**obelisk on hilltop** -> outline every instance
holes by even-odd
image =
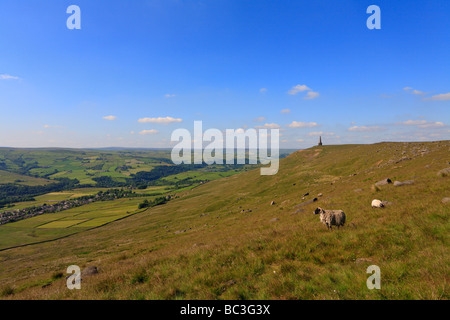
[[[318,146],[322,146],[323,145],[321,135],[320,138]]]

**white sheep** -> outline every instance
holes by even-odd
[[[385,206],[382,201],[375,199],[372,202],[372,208],[381,208],[385,207]]]
[[[320,221],[327,226],[328,229],[331,230],[333,225],[338,227],[338,230],[340,226],[344,226],[346,220],[346,216],[344,212],[341,210],[325,210],[319,207],[314,211],[314,215],[319,214],[320,214]]]

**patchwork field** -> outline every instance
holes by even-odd
[[[105,191],[109,188],[85,188],[83,189],[76,189],[69,191],[56,192],[50,193],[35,197],[35,201],[28,201],[20,202],[13,204],[10,208],[6,209],[0,209],[0,212],[5,211],[3,210],[19,209],[46,204],[50,204],[61,201],[80,197],[88,195],[93,195],[101,191]]]
[[[138,204],[146,199],[151,200],[155,197],[141,197],[137,198],[125,198],[112,201],[101,201],[56,213],[45,214],[5,225],[0,227],[0,250],[11,247],[46,241],[54,239],[83,231],[91,228],[98,227],[133,214],[143,210],[138,210]]]
[[[122,182],[132,174],[141,171],[151,171],[155,166],[171,164],[170,157],[170,153],[166,150],[95,150],[89,149],[85,150],[65,149],[22,149],[0,148],[0,167],[14,174],[9,174],[5,173],[0,170],[0,184],[5,183],[13,183],[17,180],[24,180],[23,184],[32,185],[48,183],[48,179],[67,178],[80,180],[80,184],[95,184],[93,178],[104,177],[110,177]],[[26,173],[25,178],[21,175],[17,175],[20,172]],[[44,179],[39,179],[28,176],[37,176]]]

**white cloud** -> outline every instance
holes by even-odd
[[[1,74],[0,76],[0,80],[19,80],[19,77],[15,76],[13,76],[6,74]]]
[[[442,122],[430,122],[417,126],[420,128],[438,128],[443,127],[446,125]]]
[[[353,126],[349,128],[348,131],[357,132],[372,132],[379,131],[383,130],[383,128],[376,126]]]
[[[138,134],[143,135],[151,135],[159,133],[160,132],[154,129],[149,129],[151,130],[143,130]]]
[[[304,142],[304,140],[302,139],[298,139],[295,141],[300,142]]]
[[[272,124],[267,123],[262,126],[257,126],[254,128],[265,129],[276,129],[280,128],[280,125],[279,125],[275,123],[270,123]]]
[[[336,134],[331,132],[326,132],[320,131],[318,132],[311,132],[307,134],[310,136],[332,136]]]
[[[174,94],[165,94],[164,97],[167,98],[171,98],[177,96]]]
[[[446,93],[444,94],[440,94],[432,96],[433,97],[423,99],[423,100],[438,101],[446,101],[450,100],[450,93]]]
[[[403,89],[403,90],[412,94],[419,95],[423,96],[427,94],[428,93],[418,90],[417,90],[411,87],[406,87],[404,88]]]
[[[130,134],[133,135],[136,133],[133,131],[131,131]]]
[[[407,125],[419,125],[427,123],[427,121],[425,120],[409,120],[402,122],[398,123],[398,124]]]
[[[426,94],[425,92],[418,90],[413,90],[412,93],[418,95],[422,95],[422,96]]]
[[[292,111],[289,109],[284,109],[280,111],[282,112],[280,113],[284,114],[288,114]]]
[[[45,124],[44,126],[43,124],[43,128],[49,129],[50,128],[62,128],[62,126],[52,125]]]
[[[308,92],[306,97],[303,98],[306,100],[311,100],[319,97],[321,95],[317,92],[311,91],[309,92]]]
[[[321,95],[317,92],[312,91],[312,89],[305,85],[296,85],[287,93],[291,95],[296,95],[300,92],[308,91],[307,95],[302,99],[308,100],[311,100],[319,97]]]
[[[180,118],[176,118],[168,117],[162,118],[164,117],[159,117],[157,118],[142,118],[137,121],[140,123],[152,123],[163,124],[178,123],[184,121]]]
[[[268,89],[266,88],[262,88],[258,91],[260,91],[260,93],[264,93],[267,92]]]
[[[446,125],[442,122],[437,122],[422,120],[407,120],[407,121],[396,123],[400,125],[417,126],[421,128],[443,127]]]
[[[295,95],[299,93],[300,92],[306,91],[310,91],[311,89],[305,85],[295,85],[288,93],[288,94],[293,95]]]
[[[102,118],[109,121],[113,121],[117,119],[117,117],[112,115],[108,115],[110,116],[105,116]]]
[[[438,122],[422,120],[408,120],[406,121],[397,123],[397,125],[417,126],[417,127],[422,128],[439,128],[447,126],[442,122]]]
[[[266,120],[266,118],[262,116],[260,117],[258,117],[253,120],[255,122],[262,122]]]
[[[308,128],[312,127],[316,127],[320,125],[314,122],[301,122],[293,121],[291,124],[287,125],[288,127],[293,128],[304,128],[308,127]]]

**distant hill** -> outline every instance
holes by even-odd
[[[176,194],[176,198],[166,204],[92,230],[54,241],[0,252],[0,295],[5,299],[144,299],[449,299],[449,264],[450,204],[443,198],[450,197],[450,176],[441,169],[450,168],[450,141],[418,143],[381,143],[370,145],[321,146],[295,152],[281,160],[279,173],[274,176],[261,176],[259,169],[216,180]],[[83,289],[70,291],[65,288],[65,270],[72,263],[81,267],[96,266],[100,274],[82,280]],[[312,212],[319,206],[325,209],[342,209],[347,215],[346,225],[339,230],[329,231]],[[381,290],[368,290],[366,268],[375,264],[381,268]],[[384,209],[371,209],[372,199],[387,201]],[[388,178],[393,182],[411,181],[407,185],[376,184]]]

